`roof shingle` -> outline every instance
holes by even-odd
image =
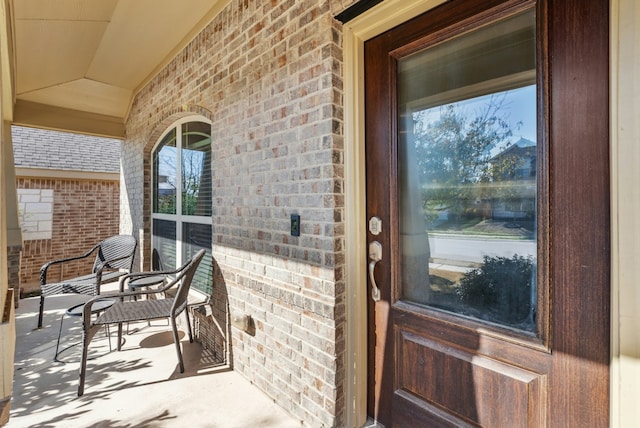
[[[14,155],[14,163],[16,167],[83,171],[96,172],[120,172],[120,140],[108,138],[17,126],[12,126],[12,136]]]

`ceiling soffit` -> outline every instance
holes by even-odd
[[[12,0],[14,9],[16,58],[16,117],[42,117],[48,105],[56,111],[78,112],[78,117],[108,116],[108,121],[119,120],[123,122],[135,92],[207,25],[230,0],[191,0],[187,1],[161,0]],[[38,113],[17,111],[28,106],[37,107]],[[42,124],[25,124],[35,126],[46,126]]]

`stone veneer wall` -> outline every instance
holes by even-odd
[[[345,413],[345,294],[343,240],[342,34],[340,24],[332,17],[355,1],[234,0],[170,63],[136,95],[128,117],[122,155],[124,178],[121,196],[121,231],[138,233],[145,266],[149,264],[150,228],[150,154],[161,133],[178,118],[198,114],[212,121],[213,185],[213,254],[216,266],[211,323],[212,329],[226,335],[229,317],[251,315],[249,329],[230,328],[229,364],[308,426],[342,426]],[[301,237],[291,237],[289,223],[292,212],[301,215]]]
[[[53,190],[52,225],[49,239],[25,239],[30,235],[26,234],[21,255],[20,272],[20,286],[22,294],[39,290],[39,276],[42,265],[50,260],[79,255],[83,254],[101,240],[119,233],[119,210],[120,182],[98,180],[94,181],[33,178],[19,178],[17,180],[17,189],[32,189]],[[91,270],[94,258],[90,257],[84,261],[65,264],[64,276],[69,277]],[[54,266],[48,273],[48,280],[52,281],[61,278],[61,269]]]

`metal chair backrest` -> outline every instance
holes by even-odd
[[[186,308],[189,291],[193,278],[200,263],[207,252],[202,248],[198,253],[184,265],[176,275],[174,279],[172,279],[168,288],[172,287],[174,284],[179,283],[176,293],[174,297],[174,302],[172,306],[172,311],[174,315],[179,313]]]
[[[99,246],[93,268],[94,273],[99,266],[108,260],[119,259],[105,265],[105,268],[113,270],[123,269],[131,272],[133,266],[137,241],[132,235],[117,235],[108,238],[102,241]]]

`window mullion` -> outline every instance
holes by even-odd
[[[177,264],[181,265],[183,260],[182,253],[183,248],[182,224],[183,220],[182,215],[182,197],[183,193],[182,170],[182,155],[183,145],[182,124],[178,123],[176,131],[177,149],[177,163],[176,168],[177,172],[176,207],[176,236],[177,240],[176,251],[176,256]]]

